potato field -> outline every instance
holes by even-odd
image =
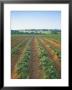
[[[11,38],[11,78],[14,79],[61,79],[61,47],[60,34],[56,34],[42,35],[33,34],[29,35],[12,35]]]

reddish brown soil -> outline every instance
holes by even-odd
[[[23,36],[12,36],[11,39],[11,48],[13,48],[17,45],[26,38]]]
[[[55,42],[56,43],[61,44],[61,41],[56,40],[52,38],[51,40]]]
[[[40,61],[39,61],[37,49],[36,44],[35,37],[32,41],[31,50],[32,48],[32,55],[31,59],[29,63],[30,64],[29,67],[30,77],[28,78],[33,79],[42,79],[43,78],[42,67],[40,65]]]
[[[56,43],[54,40],[46,39],[45,37],[44,41],[47,42],[52,46],[56,48],[62,49],[61,48],[61,44],[60,43]]]

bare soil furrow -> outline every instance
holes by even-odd
[[[43,77],[42,72],[42,67],[40,65],[40,59],[39,61],[37,50],[35,38],[32,40],[32,44],[31,48],[32,52],[32,56],[30,61],[29,64],[30,64],[29,67],[30,75],[30,79],[42,79],[42,75]]]

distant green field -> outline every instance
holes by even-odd
[[[47,34],[46,33],[46,37],[55,39],[56,40],[61,41],[61,33],[53,34],[54,33],[49,34],[51,33]]]

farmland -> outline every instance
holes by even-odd
[[[11,34],[11,78],[14,79],[60,79],[61,77],[61,36],[60,34],[62,33],[50,33],[48,34],[35,33],[27,34],[29,33],[24,34],[20,33],[19,35],[19,33],[13,34],[15,33]]]

